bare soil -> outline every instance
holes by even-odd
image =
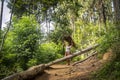
[[[34,80],[90,80],[90,77],[91,73],[95,72],[97,70],[102,67],[102,66],[106,61],[109,55],[110,54],[105,54],[104,58],[107,57],[106,60],[102,59],[98,59],[96,55],[91,57],[85,61],[81,63],[79,63],[73,66],[69,65],[71,66],[60,64],[56,64],[49,67],[51,68],[48,68],[48,69],[44,71],[44,73],[37,76],[37,78],[36,76]]]

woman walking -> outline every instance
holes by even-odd
[[[70,50],[72,46],[72,44],[70,44],[67,42],[65,42],[65,56],[71,55],[71,51]],[[71,65],[70,64],[71,59],[67,59],[67,65]]]

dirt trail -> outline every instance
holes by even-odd
[[[89,75],[90,73],[95,71],[101,67],[103,65],[104,61],[103,59],[99,60],[96,56],[92,56],[92,57],[83,62],[78,64],[74,66],[69,66],[60,64],[56,64],[52,66],[50,66],[50,68],[46,70],[45,71],[42,75],[38,75],[34,80],[89,80]]]

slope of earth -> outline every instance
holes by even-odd
[[[73,66],[69,66],[60,64],[56,64],[49,67],[51,68],[45,70],[45,72],[41,75],[36,76],[34,80],[89,80],[90,74],[95,71],[102,67],[102,66],[108,59],[110,55],[110,53],[105,53],[103,57],[103,59],[98,59],[96,55],[91,57],[83,62],[81,63],[79,63]]]

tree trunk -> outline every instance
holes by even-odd
[[[14,5],[13,5],[10,17],[10,22],[8,27],[4,35],[3,36],[0,46],[0,53],[2,51],[4,44],[7,34],[9,31],[11,25],[12,17],[13,13]],[[15,0],[14,0],[14,4],[15,2]]]
[[[25,71],[18,73],[14,74],[3,79],[1,80],[28,80],[33,78],[37,75],[41,73],[48,67],[52,65],[66,60],[67,59],[80,55],[93,49],[97,47],[98,45],[97,43],[96,45],[89,47],[81,51],[76,52],[72,55],[67,56],[60,59],[58,59],[54,61],[47,64],[43,64],[31,67],[31,68]]]
[[[85,61],[91,57],[96,55],[97,53],[98,52],[93,52],[92,55],[89,56],[84,59],[73,63],[72,66],[77,65],[75,64],[81,63]]]
[[[52,65],[66,60],[74,57],[80,55],[93,49],[97,47],[99,45],[97,44],[93,46],[85,49],[77,52],[71,55],[64,57],[60,59],[58,59],[45,65],[46,66],[48,67]]]
[[[1,9],[0,20],[0,31],[2,28],[2,22],[3,10],[4,4],[4,0],[0,0],[2,1]]]
[[[117,29],[120,29],[120,0],[113,0],[114,8],[115,16],[114,14],[115,20],[115,22]]]
[[[42,64],[40,65],[31,67],[31,68],[25,71],[18,73],[16,73],[7,77],[1,80],[29,80],[33,78],[38,74],[43,72],[45,68],[46,68],[44,64]]]

